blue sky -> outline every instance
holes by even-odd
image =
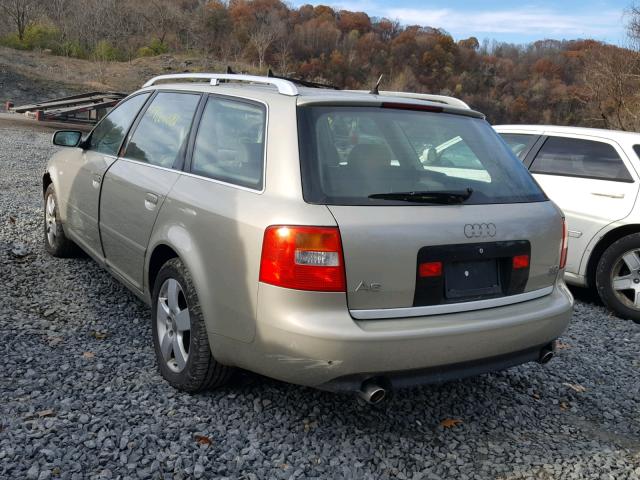
[[[299,6],[305,3],[331,5],[333,8],[367,12],[370,16],[386,17],[398,20],[403,24],[417,24],[445,29],[457,39],[475,36],[481,41],[486,38],[516,43],[524,43],[546,38],[561,39],[591,38],[621,45],[625,43],[625,12],[632,0],[551,0],[510,2],[491,0],[476,1],[468,0],[436,0],[427,2],[416,0],[385,1],[381,0],[348,0],[338,1],[330,0],[322,2],[293,0],[292,5]]]

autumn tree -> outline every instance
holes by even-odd
[[[0,0],[0,10],[14,26],[17,32],[18,38],[22,42],[24,39],[24,35],[27,28],[32,22],[43,6],[42,0]]]
[[[585,58],[585,65],[584,70],[585,82],[589,95],[590,110],[595,121],[599,121],[604,128],[635,131],[640,131],[640,53],[609,45],[601,45],[590,50]]]
[[[589,94],[587,102],[587,111],[591,113],[594,121],[599,121],[603,127],[623,130],[640,131],[640,7],[634,5],[629,9],[628,16],[627,32],[631,48],[623,48],[615,46],[595,43],[585,54],[583,68],[585,85]]]
[[[221,57],[227,57],[228,53],[228,46],[232,38],[233,27],[229,11],[224,3],[220,0],[211,0],[204,4],[201,9],[201,13],[197,18],[197,24],[195,28],[196,34],[201,47],[207,52],[211,52]]]
[[[177,32],[185,13],[179,6],[175,0],[137,0],[135,4],[136,6],[136,13],[147,25],[152,36],[159,41],[162,46],[166,43],[167,35],[171,32]]]
[[[284,24],[278,14],[271,11],[268,15],[258,18],[250,29],[249,36],[249,42],[256,50],[258,58],[258,68],[262,70],[267,51],[277,39],[285,35]]]
[[[285,24],[283,20],[288,15],[288,8],[279,0],[231,0],[229,4],[229,10],[234,26],[234,35],[241,44],[246,44],[250,49],[247,53],[254,53],[257,57],[259,69],[262,69],[269,50],[277,39],[285,33]]]
[[[341,10],[338,14],[337,26],[343,33],[348,33],[354,30],[362,34],[371,30],[372,28],[371,20],[367,14],[363,12],[354,12],[343,10]]]

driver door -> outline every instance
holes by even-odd
[[[140,109],[149,97],[149,93],[144,93],[126,99],[112,110],[94,129],[86,141],[83,150],[78,149],[78,158],[75,158],[65,166],[64,175],[60,176],[62,182],[70,182],[62,190],[69,192],[69,196],[66,200],[66,223],[73,239],[82,245],[86,251],[96,258],[102,259],[103,257],[98,226],[99,214],[99,201],[102,182],[105,173],[115,161],[120,147],[126,134]]]

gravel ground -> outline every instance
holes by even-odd
[[[535,364],[473,379],[399,392],[382,406],[370,407],[353,398],[285,384],[249,374],[240,375],[231,386],[211,393],[192,396],[175,391],[162,380],[154,364],[148,308],[87,258],[64,260],[48,257],[41,246],[41,172],[52,150],[49,132],[0,127],[0,351],[4,366],[0,378],[0,478],[218,478],[443,478],[548,479],[553,478],[640,479],[640,326],[615,319],[599,304],[578,300],[574,319],[556,359],[545,367]],[[10,252],[26,247],[31,253],[20,259]],[[447,429],[441,423],[445,418],[462,421]]]

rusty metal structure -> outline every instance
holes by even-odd
[[[128,94],[119,92],[103,92],[95,91],[26,105],[15,106],[9,101],[6,105],[6,110],[12,113],[22,114],[39,121],[50,121],[89,124],[94,124],[102,118],[113,107]]]

